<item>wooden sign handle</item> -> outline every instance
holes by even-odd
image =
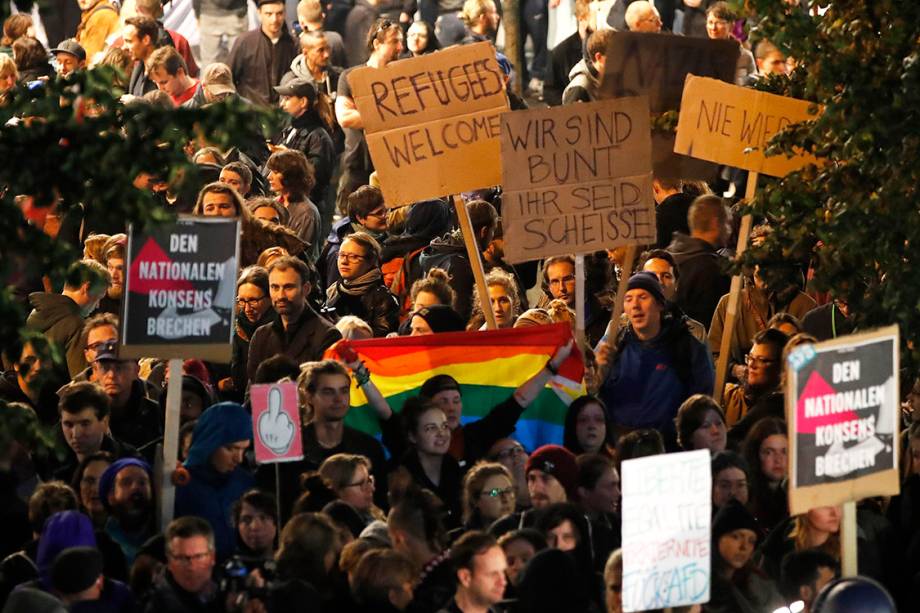
[[[161,529],[163,532],[174,517],[175,486],[173,482],[173,474],[176,469],[178,457],[181,397],[182,397],[183,359],[170,359],[168,366],[169,378],[167,392],[162,467],[159,476],[161,486],[160,493],[160,521]]]
[[[576,254],[575,259],[576,295],[576,340],[581,348],[583,349],[586,341],[585,328],[585,279],[584,254]]]
[[[491,306],[485,280],[481,255],[466,206],[459,195],[454,195],[453,200],[471,268],[474,276],[480,299],[480,304],[485,320],[488,329],[493,330],[498,328]]]
[[[638,245],[628,245],[625,252],[613,310],[611,315],[611,319],[606,331],[607,343],[613,348],[614,341],[619,330],[626,290],[635,262],[638,249]]]
[[[738,274],[732,277],[725,319],[723,325],[718,361],[716,367],[716,377],[713,392],[713,396],[717,403],[721,402],[726,380],[731,348],[731,342],[734,332],[743,279],[742,275]],[[752,218],[750,214],[742,216],[736,251],[736,258],[741,256],[747,247],[752,226]],[[758,172],[749,172],[746,185],[745,200],[749,202],[755,197]]]

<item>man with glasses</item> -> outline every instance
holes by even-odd
[[[733,40],[732,31],[737,17],[727,2],[721,1],[710,5],[706,11],[706,32],[710,40]],[[739,44],[740,54],[736,66],[735,83],[740,86],[746,85],[750,76],[757,74],[757,67],[753,54]]]
[[[147,600],[144,610],[149,612],[220,611],[224,610],[224,597],[212,576],[216,561],[213,530],[204,519],[189,516],[176,519],[169,524],[165,533],[167,563],[165,572],[156,580]]]
[[[367,185],[360,187],[346,198],[347,216],[333,224],[317,263],[322,287],[329,287],[341,278],[337,264],[338,253],[342,243],[349,234],[358,231],[364,231],[382,245],[387,236],[387,212],[382,193],[379,188]]]
[[[633,2],[626,8],[625,19],[629,31],[638,32],[657,33],[661,32],[662,26],[662,21],[659,13],[655,6],[650,2],[643,0]]]
[[[543,268],[543,290],[544,294],[538,306],[546,307],[552,299],[562,299],[570,309],[577,312],[576,301],[575,261],[573,257],[569,255],[551,257],[544,261]],[[585,333],[588,344],[592,347],[596,346],[605,333],[611,314],[610,310],[602,305],[597,297],[590,288],[586,288],[584,309],[585,313]]]
[[[274,261],[268,269],[270,300],[279,318],[256,329],[250,342],[247,369],[248,380],[252,381],[259,365],[265,360],[279,353],[299,363],[321,359],[325,350],[341,338],[340,332],[327,321],[318,315],[308,303],[308,297],[312,289],[313,276],[307,265],[297,258],[286,256]]]

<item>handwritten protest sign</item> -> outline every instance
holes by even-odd
[[[381,69],[367,67],[354,70],[349,77],[358,110],[361,115],[369,150],[388,206],[399,206],[426,199],[499,184],[501,180],[499,150],[500,114],[508,108],[503,75],[491,44],[485,42],[452,48],[436,53],[392,63]]]
[[[711,491],[710,454],[707,449],[687,452],[653,456],[625,461],[622,465],[622,490],[623,610],[627,612],[661,609],[668,607],[708,602],[710,581]]]
[[[120,354],[126,357],[197,358],[226,363],[230,361],[234,314],[240,231],[238,220],[223,218],[183,218],[174,222],[156,226],[141,232],[129,227],[125,298],[122,305],[122,343]]]
[[[765,156],[764,152],[772,136],[790,125],[815,118],[816,105],[803,101],[727,84],[714,79],[688,75],[685,82],[674,152],[773,176],[781,177],[809,163],[817,163],[815,156],[802,154],[791,157],[783,155]]]
[[[553,255],[590,252],[620,245],[655,242],[655,213],[651,185],[651,149],[647,98],[637,97],[616,100],[510,113],[502,116],[503,229],[505,234],[505,256],[509,262],[520,262]]]
[[[823,343],[802,346],[790,355],[786,367],[787,378],[786,405],[791,443],[789,502],[791,514],[803,513],[816,506],[834,505],[867,497],[899,494],[898,461],[899,387],[898,383],[899,339],[897,326],[892,326],[873,332],[847,336]]]
[[[260,464],[293,461],[303,459],[302,435],[296,384],[292,382],[275,384],[253,385],[250,389],[256,461]]]

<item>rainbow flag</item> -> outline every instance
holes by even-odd
[[[449,374],[460,383],[463,402],[462,423],[473,421],[488,413],[490,409],[508,398],[518,386],[540,371],[557,349],[572,337],[570,325],[562,323],[552,325],[488,331],[445,333],[421,336],[371,339],[349,343],[370,371],[372,380],[395,411],[400,411],[406,398],[417,395],[424,381],[437,374]],[[561,444],[566,410],[573,399],[585,393],[583,381],[584,367],[580,353],[574,350],[560,370],[536,399],[523,413],[513,436],[530,451],[543,444],[552,443]],[[364,395],[353,382],[351,393],[352,407],[346,419],[348,425],[375,435],[379,434],[379,423]],[[338,359],[333,346],[324,357]]]

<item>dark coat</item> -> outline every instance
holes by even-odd
[[[335,148],[330,134],[313,112],[308,112],[298,117],[292,119],[288,127],[284,129],[277,140],[277,144],[302,152],[313,166],[315,174],[315,185],[310,194],[310,199],[315,203],[321,203],[325,201],[336,160]]]
[[[456,295],[454,307],[464,320],[469,319],[471,313],[473,289],[475,283],[471,267],[462,238],[455,234],[450,234],[445,237],[434,239],[429,246],[422,253],[419,258],[422,278],[433,268],[439,268],[447,272],[450,278],[449,282]]]
[[[260,326],[272,323],[277,319],[277,314],[273,309],[269,308],[261,320],[252,325],[240,309],[237,315],[235,332],[232,343],[232,354],[230,368],[235,391],[240,392],[246,390],[247,372],[250,342],[254,333]]]
[[[84,322],[80,307],[70,298],[61,294],[42,292],[36,292],[29,295],[29,302],[34,307],[27,320],[27,326],[31,329],[39,332],[66,352],[69,375],[73,376],[85,369],[87,365],[80,343]]]
[[[656,208],[657,248],[663,249],[667,248],[676,232],[689,235],[690,231],[688,223],[688,212],[694,198],[687,194],[681,192],[671,195],[664,199]]]
[[[338,270],[337,263],[338,252],[345,237],[354,232],[351,218],[346,216],[333,224],[316,264],[320,280],[320,287],[328,287],[334,284],[341,278]]]
[[[163,429],[163,417],[158,404],[146,396],[146,389],[144,383],[139,379],[135,379],[132,383],[131,394],[125,406],[120,408],[112,407],[112,412],[110,418],[110,432],[115,439],[122,441],[139,450],[146,459],[153,460],[154,446],[144,447],[149,443],[157,440],[162,437]]]
[[[340,291],[341,280],[330,287],[327,299],[323,309],[323,314],[335,320],[347,315],[352,315],[358,317],[368,323],[371,327],[374,337],[384,337],[389,333],[397,330],[399,323],[399,305],[381,279],[359,295],[351,295]]]
[[[172,613],[220,613],[224,611],[224,596],[219,592],[215,591],[215,595],[208,602],[202,602],[196,595],[186,591],[175,582],[168,570],[165,570],[162,576],[156,580],[147,597],[143,611],[147,613],[162,613],[168,611]]]
[[[704,240],[683,234],[677,234],[667,249],[678,264],[680,275],[675,301],[688,316],[709,328],[717,305],[722,296],[729,292],[731,277],[722,271],[722,264],[725,260],[718,252],[717,248]]]
[[[240,35],[235,41],[228,61],[238,93],[256,104],[266,106],[276,104],[280,95],[272,88],[279,84],[282,76],[289,68],[294,59],[300,52],[299,45],[285,27],[282,31],[279,41],[275,44],[258,28]]]
[[[135,96],[140,97],[149,92],[157,90],[157,86],[148,76],[143,62],[138,61],[133,66],[129,81],[127,93]]]
[[[292,322],[286,331],[280,318],[270,323],[259,327],[253,335],[250,345],[247,369],[249,382],[253,380],[256,370],[261,362],[277,354],[283,354],[298,363],[321,360],[326,349],[342,338],[337,329],[308,306],[305,306],[304,312],[296,322]]]
[[[544,86],[544,99],[546,103],[552,106],[561,104],[562,94],[569,82],[569,75],[571,70],[584,56],[583,48],[584,44],[578,32],[576,31],[553,48],[550,54],[550,59],[547,69],[547,75]]]

